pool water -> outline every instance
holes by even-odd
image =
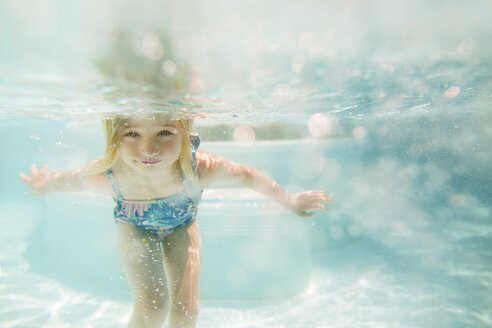
[[[44,3],[7,1],[0,4],[0,150],[2,157],[0,182],[0,327],[124,327],[131,314],[131,298],[112,245],[111,216],[106,220],[99,208],[111,209],[112,204],[94,196],[56,195],[35,199],[17,178],[19,171],[27,172],[32,162],[71,170],[100,155],[104,148],[99,119],[109,113],[174,110],[192,113],[202,140],[201,148],[258,168],[292,190],[321,189],[334,193],[335,203],[309,220],[289,216],[261,197],[238,190],[236,186],[216,185],[205,200],[199,216],[204,242],[204,282],[198,327],[336,328],[341,327],[492,327],[492,144],[492,103],[490,27],[491,2],[392,1],[307,2],[301,6],[292,0],[258,3],[209,1],[206,7],[198,1],[188,5],[167,1],[146,0],[138,6],[130,2],[48,1]],[[215,276],[236,281],[238,288],[216,286]],[[244,255],[235,257],[234,271],[227,264],[227,250]],[[272,248],[263,258],[259,249],[245,251],[253,244]],[[255,230],[244,222],[264,219],[266,224]],[[62,202],[73,214],[54,214]],[[82,218],[96,211],[103,219],[91,217],[87,226]],[[271,222],[286,222],[276,230]],[[92,269],[108,255],[111,259]],[[53,223],[67,222],[58,230]]]

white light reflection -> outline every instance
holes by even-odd
[[[272,98],[277,101],[280,102],[288,101],[292,100],[293,96],[293,91],[291,87],[287,84],[280,84],[276,86],[275,86],[273,91],[272,94]]]

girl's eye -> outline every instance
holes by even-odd
[[[160,132],[159,131],[158,136],[166,136],[174,134],[172,132],[167,130],[164,130]]]
[[[132,131],[128,132],[125,136],[132,137],[136,137],[140,135],[138,133],[134,131]]]

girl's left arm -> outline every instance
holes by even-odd
[[[105,172],[94,174],[88,174],[88,169],[98,164],[100,160],[99,158],[80,169],[71,171],[50,170],[47,165],[46,165],[39,170],[36,164],[32,164],[29,176],[21,172],[19,176],[31,189],[36,196],[41,196],[55,192],[76,192],[91,189],[97,189],[111,194],[111,185]]]
[[[214,154],[208,153],[202,150],[197,150],[197,162],[198,174],[201,186],[203,188],[216,181],[225,181],[237,183],[266,195],[274,199],[288,209],[300,216],[308,217],[313,216],[316,209],[327,210],[325,203],[332,202],[332,195],[328,194],[321,190],[313,190],[297,193],[291,193],[269,177],[255,169],[246,165],[236,163],[225,158]]]

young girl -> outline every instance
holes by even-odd
[[[298,193],[291,193],[263,174],[252,168],[204,151],[198,148],[200,142],[198,136],[191,133],[192,119],[173,119],[162,116],[118,117],[105,120],[106,151],[103,157],[76,171],[61,172],[44,167],[39,170],[33,163],[30,176],[20,173],[21,179],[28,184],[36,195],[62,191],[78,191],[86,189],[98,189],[113,195],[116,205],[114,211],[119,251],[134,300],[134,307],[129,327],[160,327],[169,313],[169,327],[195,327],[199,308],[199,284],[201,260],[201,243],[196,219],[197,209],[203,189],[215,181],[232,181],[267,195],[298,215],[308,217],[313,215],[313,209],[327,209],[323,202],[331,202],[331,195],[318,190]]]

